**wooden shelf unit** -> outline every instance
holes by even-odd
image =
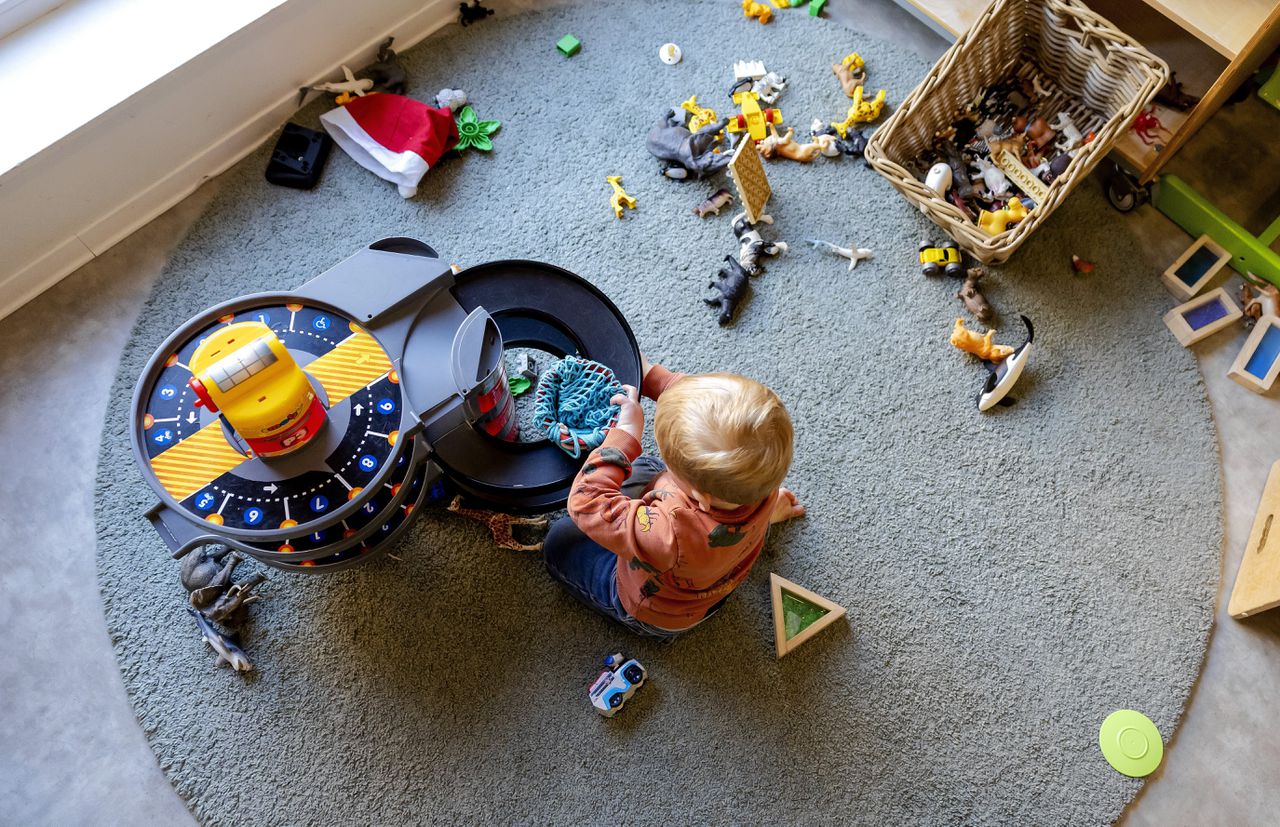
[[[1226,101],[1235,90],[1280,43],[1280,0],[1141,0],[1085,0],[1094,9],[1168,62],[1188,91],[1201,96],[1201,101],[1188,112],[1180,112],[1157,105],[1156,114],[1172,135],[1160,146],[1147,146],[1130,130],[1117,144],[1114,151],[1136,174],[1140,184],[1152,181],[1167,162]],[[987,0],[896,0],[937,32],[953,39],[969,28],[987,6]],[[1176,39],[1170,40],[1159,25],[1151,26],[1149,10],[1159,12],[1158,17],[1175,25]],[[1208,55],[1196,54],[1197,50],[1216,53]]]

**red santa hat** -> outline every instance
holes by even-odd
[[[354,98],[344,105],[321,115],[321,123],[337,144],[360,165],[382,178],[396,184],[401,195],[406,198],[413,197],[424,174],[448,150],[457,144],[459,136],[452,112],[447,108],[436,108],[400,95],[377,93]]]

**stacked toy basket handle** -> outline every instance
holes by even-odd
[[[1107,153],[1169,78],[1168,65],[1078,0],[995,0],[954,44],[869,141],[865,153],[868,162],[913,204],[924,212],[973,257],[989,265],[1005,262],[1051,214]],[[1049,186],[1049,197],[1026,219],[997,235],[989,236],[957,207],[939,196],[922,182],[921,158],[933,144],[935,132],[951,125],[958,110],[989,86],[1003,80],[1034,78],[1050,91],[1045,110],[1068,112],[1084,134],[1095,132],[1095,138],[1080,150],[1064,174]]]

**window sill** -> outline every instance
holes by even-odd
[[[286,0],[228,0],[206,4],[175,3],[170,0],[74,0],[0,40],[0,86],[22,100],[20,129],[6,129],[0,141],[1,176],[284,3]]]

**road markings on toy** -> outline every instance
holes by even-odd
[[[349,397],[357,391],[377,381],[391,370],[392,366],[384,351],[370,335],[360,331],[343,340],[332,350],[314,361],[307,366],[307,371],[322,384],[330,398],[330,407]]]

